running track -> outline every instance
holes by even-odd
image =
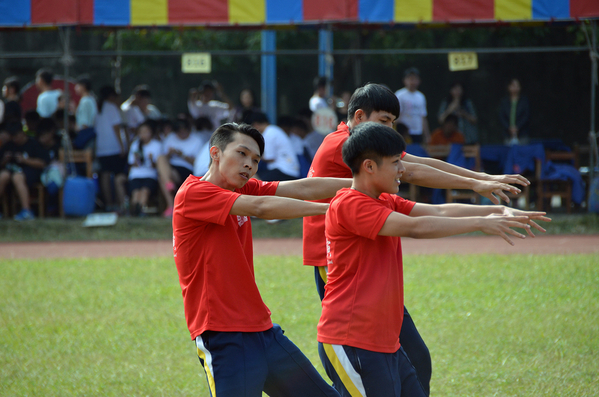
[[[543,235],[532,238],[528,237],[524,240],[515,239],[515,246],[511,246],[498,236],[456,237],[418,240],[407,238],[402,238],[403,254],[557,254],[594,253],[599,255],[599,235]],[[101,241],[67,242],[0,243],[0,259],[17,258],[27,258],[31,259],[46,258],[107,257],[147,257],[172,255],[172,240],[142,240],[140,241]],[[255,239],[254,244],[255,255],[302,255],[301,239]]]

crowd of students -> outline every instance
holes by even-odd
[[[292,179],[305,176],[312,158],[324,136],[313,131],[311,124],[311,113],[307,108],[294,116],[282,116],[272,124],[256,105],[254,93],[249,89],[241,90],[237,104],[230,100],[217,82],[205,80],[197,89],[190,90],[186,111],[170,119],[164,117],[153,103],[150,88],[146,85],[138,85],[124,102],[113,86],[102,86],[94,91],[89,76],[79,76],[75,88],[79,101],[66,106],[62,90],[53,88],[53,73],[47,69],[41,69],[36,76],[36,86],[39,91],[36,108],[22,114],[19,95],[21,89],[18,79],[12,77],[5,80],[0,110],[0,197],[10,195],[11,189],[17,193],[20,211],[13,216],[15,220],[30,220],[36,217],[29,202],[29,192],[41,181],[50,191],[46,214],[58,214],[57,189],[65,179],[65,168],[58,160],[60,150],[68,140],[75,150],[91,150],[94,155],[94,172],[97,176],[99,210],[135,216],[145,216],[162,206],[163,217],[172,217],[174,195],[177,189],[189,175],[204,175],[210,163],[209,138],[216,127],[228,121],[249,123],[260,129],[268,143],[259,177],[265,180]],[[65,112],[69,121],[66,133],[62,135]]]

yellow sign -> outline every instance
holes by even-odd
[[[183,73],[211,73],[211,55],[208,53],[186,53],[182,55],[181,64]]]
[[[478,69],[478,60],[476,52],[452,52],[448,54],[449,68],[450,71],[473,70]]]

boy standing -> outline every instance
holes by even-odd
[[[321,317],[318,327],[319,354],[327,373],[342,396],[390,397],[395,396],[426,396],[425,392],[409,359],[400,347],[399,335],[403,319],[403,276],[401,242],[399,237],[436,238],[476,231],[499,235],[512,245],[509,235],[521,238],[526,237],[510,228],[515,227],[525,228],[532,237],[529,223],[544,232],[532,219],[549,220],[539,212],[512,211],[498,206],[472,206],[459,204],[435,205],[418,204],[396,196],[405,169],[401,160],[406,144],[393,129],[376,123],[363,123],[354,129],[343,146],[343,159],[352,170],[353,182],[351,189],[341,189],[332,201],[326,216],[328,278]]]
[[[414,144],[425,144],[429,142],[430,138],[430,132],[427,119],[426,98],[418,89],[420,82],[420,76],[417,68],[411,67],[404,72],[404,87],[395,93],[400,103],[401,113],[398,120],[408,126],[410,135]]]
[[[286,219],[325,213],[329,205],[290,199],[315,199],[333,196],[338,189],[349,186],[351,181],[346,179],[317,178],[283,182],[265,182],[252,179],[264,150],[264,140],[260,132],[248,125],[229,123],[218,128],[211,137],[210,168],[202,178],[190,175],[177,192],[173,217],[173,250],[183,296],[186,319],[191,336],[195,341],[199,358],[204,367],[212,397],[261,397],[263,391],[272,396],[338,396],[337,392],[326,383],[303,354],[283,333],[279,326],[271,322],[269,310],[263,302],[254,279],[251,225],[250,217]]]
[[[400,113],[399,101],[392,91],[380,84],[368,84],[357,89],[350,98],[348,108],[348,124],[341,123],[336,131],[327,136],[314,156],[308,177],[324,177],[351,178],[352,172],[342,159],[342,146],[350,134],[350,130],[365,122],[374,122],[391,127]],[[530,184],[526,179],[518,175],[490,175],[467,170],[436,159],[419,157],[407,154],[403,159],[406,169],[404,180],[409,183],[434,188],[471,189],[499,204],[496,194],[506,201],[510,199],[501,191],[520,192],[508,183]],[[303,264],[309,266],[314,266],[317,290],[321,300],[324,296],[324,287],[326,283],[327,264],[324,215],[303,218]],[[430,354],[406,309],[401,335],[406,352],[416,368],[420,379],[426,391],[430,382],[432,369]],[[319,201],[329,203],[330,199]]]

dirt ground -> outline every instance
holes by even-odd
[[[498,254],[556,254],[597,253],[599,261],[599,235],[549,235],[515,241],[515,246],[511,246],[499,237],[493,236],[461,237],[455,237],[431,240],[418,240],[406,238],[402,239],[403,250],[404,254],[483,254],[487,253]],[[44,242],[22,243],[0,243],[0,259],[17,258],[37,259],[42,258],[110,257],[139,257],[172,256],[172,240],[145,240],[143,241],[101,241],[79,242]],[[254,244],[254,254],[259,255],[302,255],[302,244],[301,239],[255,239]]]

